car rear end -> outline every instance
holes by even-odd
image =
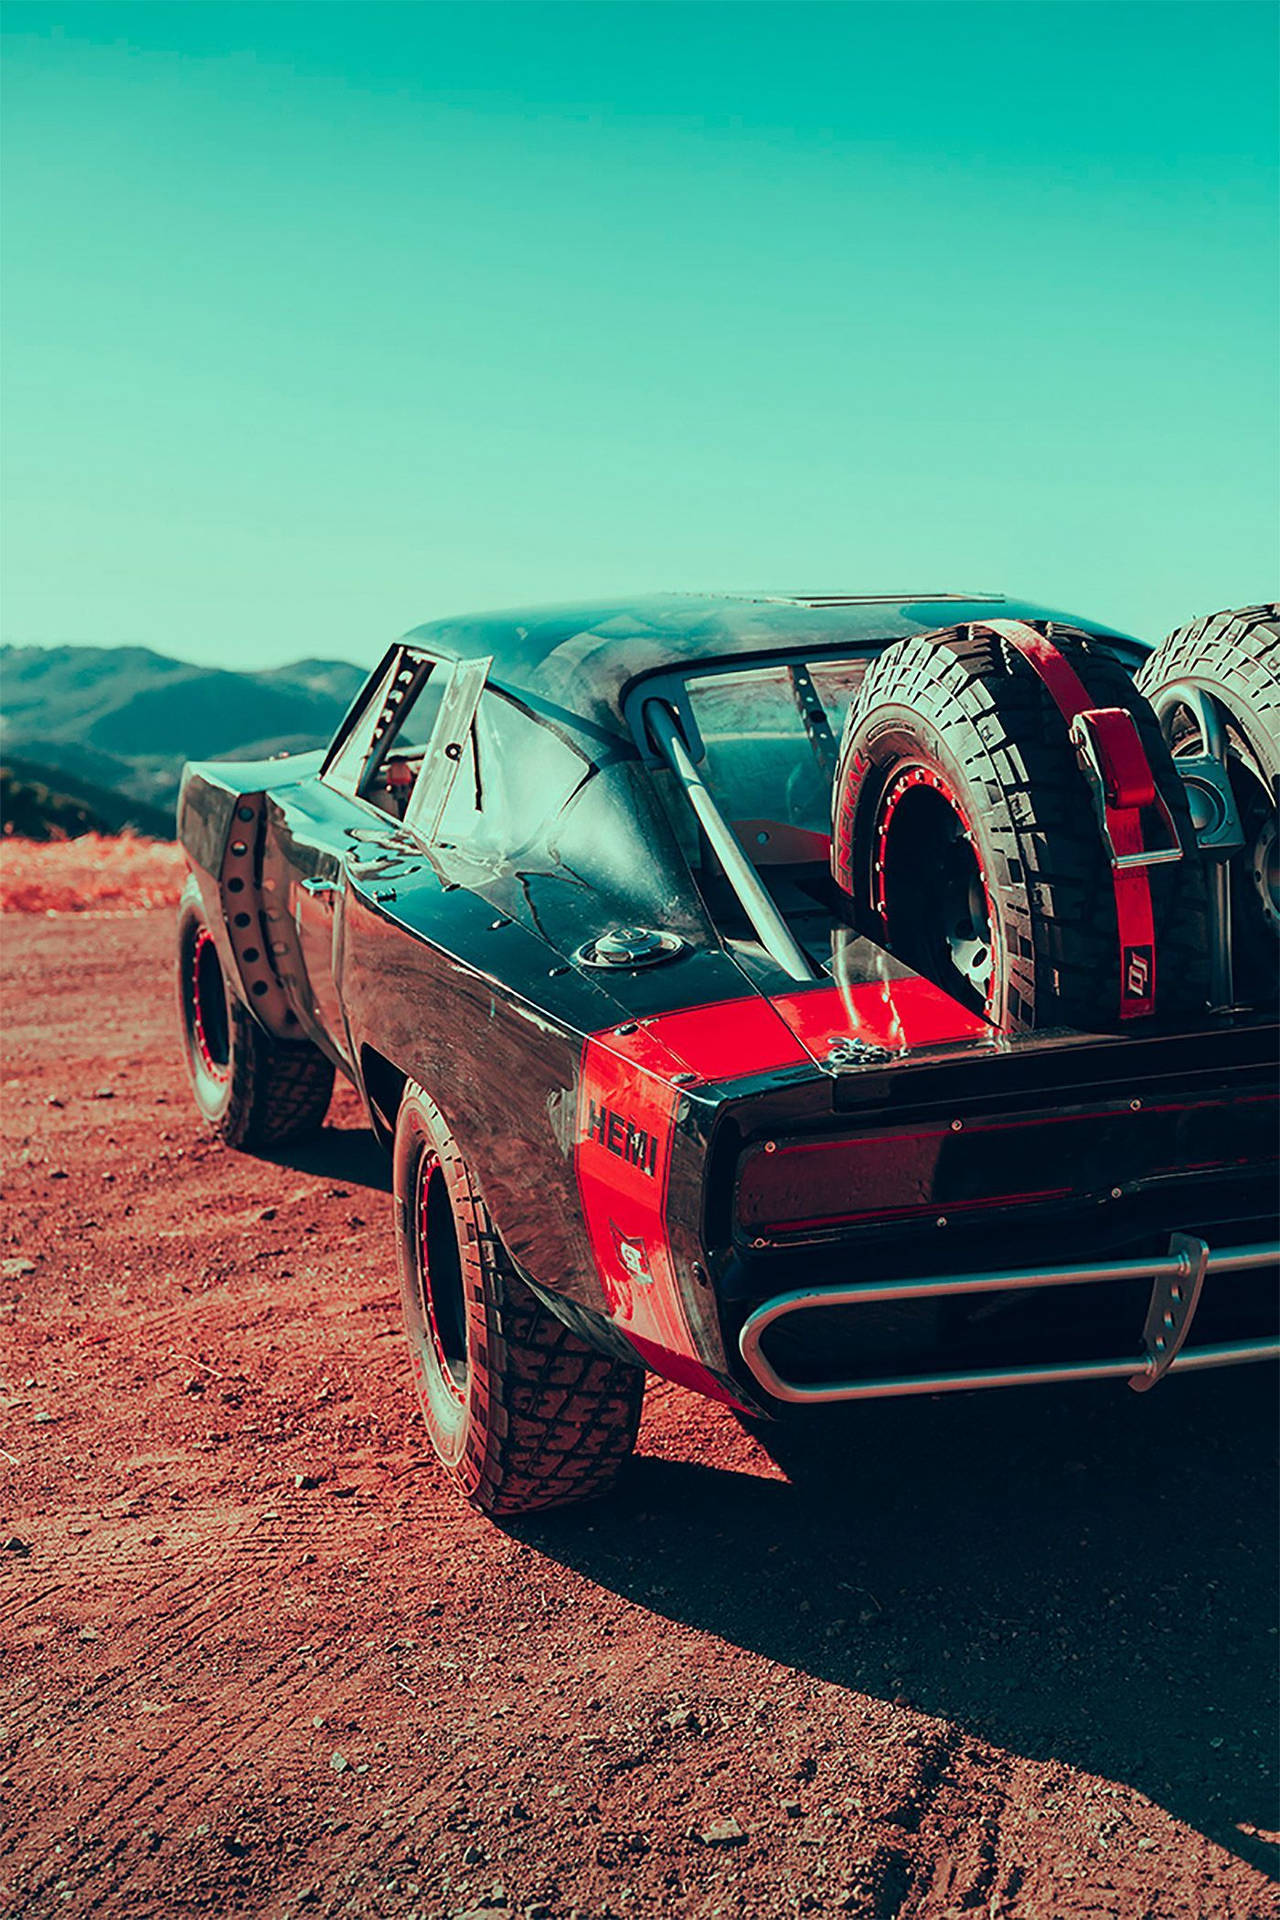
[[[772,1406],[1082,1378],[1123,1378],[1146,1390],[1170,1372],[1277,1357],[1276,880],[1250,805],[1269,832],[1267,751],[1280,719],[1280,647],[1258,648],[1277,621],[1229,624],[1240,673],[1209,696],[1180,661],[1155,710],[1134,687],[1126,646],[1082,624],[988,613],[862,653],[811,649],[801,658],[702,667],[638,686],[628,704],[637,740],[698,827],[689,862],[724,940],[812,1064],[726,1087],[710,1128],[702,1235],[724,1345],[744,1389]],[[663,1023],[675,1051],[733,1060],[731,1036],[689,1053],[678,1016]],[[777,1065],[753,1055],[743,1044],[742,1072]]]
[[[726,1350],[736,1356],[742,1379],[767,1404],[796,1404],[1074,1379],[1121,1378],[1145,1389],[1170,1371],[1280,1357],[1276,1309],[1277,1029],[1271,1021],[1214,1024],[1195,1034],[1116,1039],[1064,1034],[957,1041],[893,1058],[846,1062],[805,1112],[797,1086],[725,1101],[709,1151],[704,1229]]]

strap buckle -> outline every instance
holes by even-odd
[[[1183,857],[1172,812],[1156,784],[1131,713],[1122,708],[1080,710],[1071,721],[1070,738],[1089,788],[1112,868],[1118,872],[1175,862]],[[1163,829],[1163,845],[1145,846],[1142,819],[1154,815]],[[1123,823],[1116,817],[1127,814],[1131,818]],[[1131,843],[1120,849],[1117,839]]]

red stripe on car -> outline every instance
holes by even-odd
[[[992,1029],[982,1016],[963,1007],[929,981],[913,976],[845,988],[822,986],[774,997],[773,1005],[813,1057],[824,1060],[833,1043],[852,1038],[896,1052],[991,1035]]]
[[[663,1348],[693,1354],[693,1340],[682,1308],[668,1241],[665,1213],[674,1121],[680,1093],[668,1080],[614,1050],[612,1034],[589,1037],[584,1044],[579,1077],[574,1147],[575,1167],[592,1252],[610,1313],[628,1333],[634,1328]]]
[[[1069,726],[1082,712],[1103,720],[1122,717],[1129,722],[1126,728],[1113,727],[1108,733],[1109,761],[1116,778],[1116,793],[1108,795],[1106,818],[1116,855],[1140,854],[1145,846],[1141,810],[1155,798],[1154,778],[1130,716],[1122,710],[1097,709],[1076,670],[1049,638],[1021,622],[992,620],[981,623],[1017,650],[1035,670]],[[1144,867],[1124,869],[1112,865],[1120,960],[1120,1018],[1129,1020],[1154,1013],[1156,953],[1153,910],[1148,875]]]
[[[822,983],[767,999],[756,994],[653,1016],[595,1037],[614,1054],[661,1075],[684,1075],[684,1084],[729,1082],[785,1068],[824,1063],[833,1042],[857,1038],[895,1052],[991,1035],[992,1030],[982,1016],[965,1008],[927,980],[911,975],[844,988]]]

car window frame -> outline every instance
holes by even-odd
[[[440,821],[461,764],[465,744],[492,665],[492,656],[452,662],[452,674],[443,694],[431,737],[424,750],[423,763],[400,827],[427,848],[435,844]]]
[[[408,670],[409,676],[401,692],[395,711],[386,715],[386,723],[380,731],[376,720],[356,789],[355,798],[366,800],[389,756],[399,748],[399,730],[406,719],[410,720],[425,689],[438,677],[443,679],[442,707],[452,680],[451,665],[418,649],[405,647],[380,711],[380,719],[394,690],[395,682]],[[420,779],[435,733],[435,722],[421,746],[411,746],[408,751],[421,753]]]
[[[354,704],[333,743],[318,776],[322,784],[381,823],[431,844],[420,825],[427,792],[433,794],[433,818],[438,819],[452,786],[460,757],[447,753],[446,729],[458,742],[464,739],[492,662],[491,655],[475,661],[445,658],[417,645],[397,643],[367,682],[365,697]],[[402,696],[415,701],[431,674],[445,675],[445,685],[431,734],[422,749],[422,765],[404,821],[393,819],[362,790],[394,744],[394,736],[384,744],[378,730],[396,681],[408,664],[415,671]]]
[[[352,801],[360,801],[359,790],[374,742],[374,732],[406,649],[399,645],[390,650],[368,681],[364,697],[353,706],[330,747],[318,775],[321,784]],[[354,781],[348,782],[345,771],[353,763],[356,768]]]

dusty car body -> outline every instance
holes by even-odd
[[[1066,622],[1134,673],[1147,655],[1143,643],[1087,620],[1001,599],[673,595],[620,608],[565,608],[434,622],[390,648],[325,754],[187,768],[178,825],[228,992],[269,1036],[317,1048],[360,1088],[372,1127],[389,1141],[406,1084],[426,1089],[446,1120],[511,1262],[547,1310],[594,1347],[753,1413],[816,1401],[1106,1376],[1148,1386],[1168,1372],[1275,1356],[1275,1011],[1236,1005],[1177,1025],[1007,1033],[860,931],[832,878],[817,799],[847,696],[867,663],[891,643],[961,621]],[[759,727],[726,783],[701,776],[733,731],[740,676],[767,667],[783,719]]]

